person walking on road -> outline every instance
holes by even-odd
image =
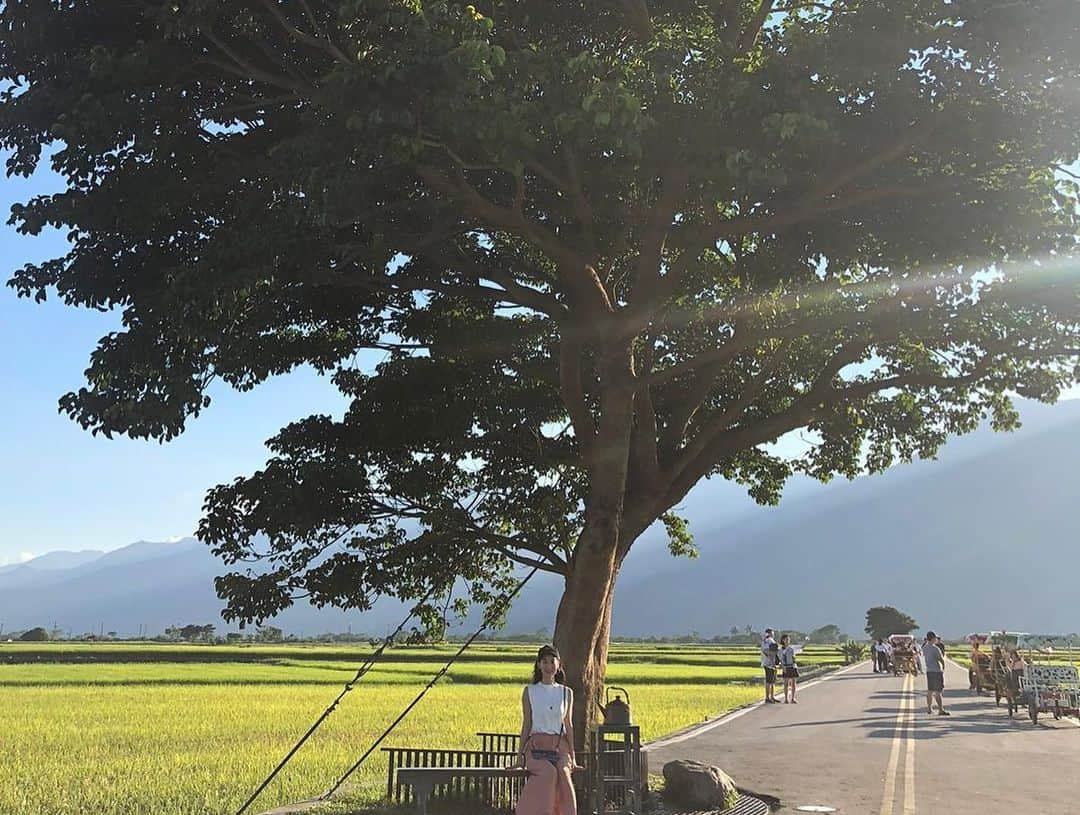
[[[874,673],[886,673],[888,668],[887,655],[887,648],[882,638],[878,638],[877,642],[873,645],[874,657]]]
[[[761,663],[765,676],[765,703],[777,703],[775,696],[776,671],[779,660],[779,647],[774,637],[773,629],[766,627],[761,647]]]
[[[799,675],[795,657],[795,651],[791,643],[789,635],[785,634],[780,639],[780,661],[784,686],[785,703],[789,703],[789,691],[790,693],[790,703],[797,703],[796,694],[796,682]]]
[[[1006,662],[1009,671],[1010,683],[1014,692],[1018,693],[1020,689],[1020,685],[1025,673],[1025,661],[1016,648],[1010,648],[1007,653]]]
[[[973,640],[971,654],[970,653],[971,666],[969,669],[969,690],[981,695],[983,691],[982,684],[982,677],[989,675],[990,658],[980,649],[981,643],[977,640]]]
[[[938,710],[938,715],[945,716],[951,715],[943,708],[942,693],[944,689],[944,657],[942,648],[937,644],[937,638],[935,632],[931,631],[927,633],[925,642],[923,646],[923,655],[927,681],[927,714],[933,714],[933,703],[936,698]]]

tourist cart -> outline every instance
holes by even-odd
[[[914,636],[910,634],[893,634],[888,637],[888,642],[891,648],[890,666],[895,676],[901,673],[919,674],[916,650],[916,645]]]
[[[1008,662],[1008,652],[1018,648],[1018,643],[1029,635],[1023,633],[1003,631],[989,633],[986,645],[990,652],[992,677],[996,704],[1000,704],[1002,700],[1006,701],[1010,718],[1021,706],[1021,679],[1013,675]]]
[[[1040,714],[1048,713],[1059,719],[1066,715],[1080,718],[1080,676],[1075,663],[1072,643],[1068,638],[1056,635],[1025,635],[1018,638],[1017,646],[1025,658],[1025,665],[1020,683],[1019,702],[1027,705],[1029,716],[1033,723],[1037,723]]]

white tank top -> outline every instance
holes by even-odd
[[[527,686],[532,717],[532,724],[531,733],[553,734],[557,735],[562,734],[564,727],[564,720],[569,694],[567,688],[560,684],[546,685],[542,683],[535,683]]]

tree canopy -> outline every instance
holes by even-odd
[[[809,638],[810,642],[824,644],[833,644],[839,642],[841,638],[841,632],[839,626],[832,623],[810,631]]]
[[[908,615],[891,606],[871,607],[866,614],[866,624],[864,631],[873,639],[881,639],[893,634],[906,634],[919,628],[918,623]]]
[[[122,312],[123,324],[92,352],[86,386],[62,398],[62,409],[91,431],[169,440],[210,405],[206,389],[217,380],[243,391],[304,364],[330,376],[352,404],[342,417],[302,417],[271,439],[266,467],[210,492],[199,534],[236,570],[217,583],[229,617],[259,621],[300,598],[364,610],[381,593],[454,605],[491,600],[523,564],[565,576],[555,635],[577,686],[602,678],[617,567],[644,529],[663,519],[676,554],[694,550],[677,504],[702,477],[738,480],[762,503],[775,503],[791,474],[852,477],[935,452],[949,433],[969,432],[988,413],[1001,430],[1016,426],[1011,394],[1051,401],[1078,376],[1077,187],[1069,166],[1080,154],[1080,16],[1073,0],[679,0],[430,2],[426,0],[194,0],[46,3],[9,0],[0,12],[0,135],[9,173],[29,174],[46,156],[67,187],[13,207],[12,221],[25,233],[64,228],[72,244],[66,256],[20,268],[10,282],[21,295]],[[807,442],[794,454],[773,443],[798,430]],[[429,623],[445,609],[428,602]]]

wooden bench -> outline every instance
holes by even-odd
[[[411,787],[416,804],[416,811],[421,815],[427,815],[427,802],[434,788],[448,783],[460,778],[485,779],[527,779],[529,770],[522,768],[474,767],[402,767],[397,770],[397,782]],[[578,768],[573,771],[579,773],[585,770]]]
[[[400,770],[416,768],[502,769],[511,765],[517,757],[516,749],[504,752],[498,752],[487,749],[487,744],[483,750],[471,750],[428,748],[388,747],[382,748],[388,759],[386,799],[393,804],[408,804],[410,787],[402,783],[398,776]],[[506,809],[512,808],[520,782],[511,777],[487,779],[464,776],[458,776],[439,788],[439,795],[449,799],[482,801],[487,804]]]

